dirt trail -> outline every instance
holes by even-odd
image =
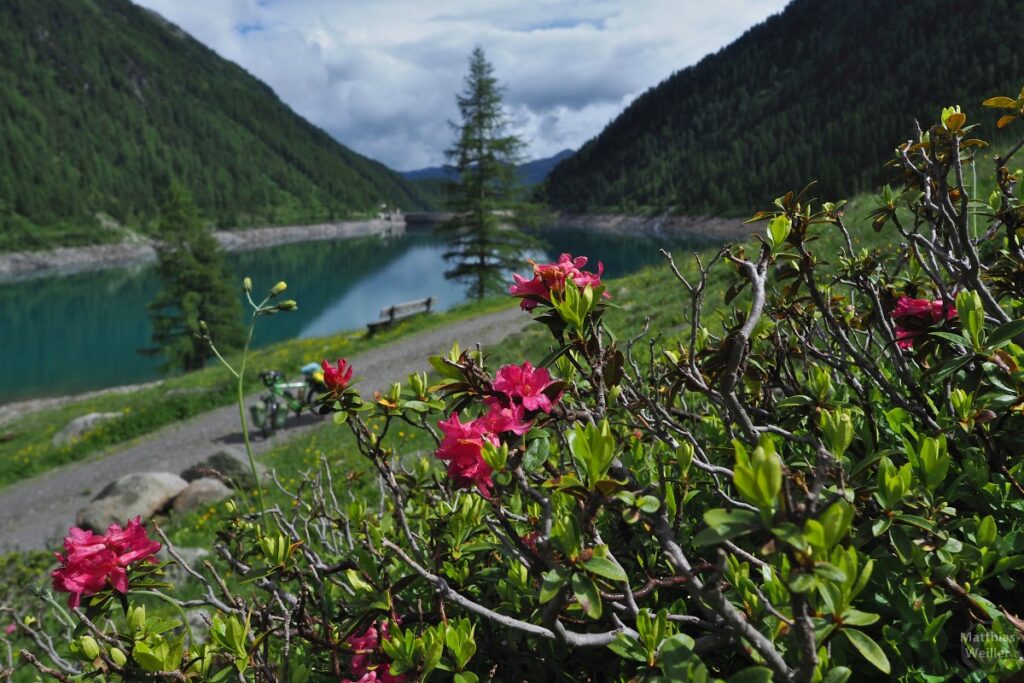
[[[230,405],[164,428],[144,440],[96,459],[70,465],[0,490],[0,550],[57,548],[77,512],[95,493],[120,476],[134,472],[163,471],[177,473],[202,460],[223,445],[242,446],[237,405]],[[464,349],[478,343],[485,347],[491,346],[524,327],[531,317],[516,308],[456,322],[444,327],[425,331],[350,358],[358,375],[364,378],[360,389],[366,394],[385,389],[393,382],[404,380],[409,373],[429,369],[428,357],[448,348],[456,339]],[[259,454],[322,423],[316,417],[297,421],[293,419],[288,427],[267,440],[255,439],[254,448]],[[254,401],[259,392],[247,398],[247,405]]]

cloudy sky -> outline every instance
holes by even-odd
[[[479,43],[495,68],[496,77],[508,88],[504,99],[515,131],[528,142],[528,158],[546,157],[566,148],[576,148],[598,132],[636,96],[675,72],[726,45],[750,27],[785,7],[784,0],[138,0],[139,4],[155,10],[228,59],[234,61],[265,82],[297,112],[355,150],[403,171],[441,163],[453,136],[445,122],[458,118],[453,96],[461,89],[470,50]]]

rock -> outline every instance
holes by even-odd
[[[217,477],[234,488],[240,488],[247,489],[254,488],[256,483],[253,478],[251,468],[246,454],[230,447],[225,447],[198,464],[184,471],[181,476],[189,482],[206,477]],[[268,470],[264,465],[257,463],[257,471],[261,479],[265,480],[269,478]]]
[[[197,570],[202,570],[202,561],[211,554],[207,549],[198,547],[181,547],[175,546],[173,551],[190,567]],[[180,586],[187,584],[191,579],[185,570],[176,562],[172,562],[164,568],[164,576],[167,580],[175,585]],[[156,556],[162,562],[170,562],[172,557],[163,546]]]
[[[233,491],[218,479],[209,477],[192,480],[188,485],[175,499],[173,503],[173,509],[175,513],[183,515],[193,511],[219,502],[233,495]]]
[[[198,644],[209,642],[210,622],[210,618],[209,613],[201,609],[195,609],[186,611],[186,617],[192,636],[192,642]]]
[[[101,423],[115,418],[120,417],[120,413],[111,412],[105,413],[94,412],[79,417],[72,420],[60,431],[54,435],[51,442],[53,446],[58,447],[63,446],[73,441],[81,438]]]
[[[167,507],[170,502],[188,486],[187,482],[175,474],[160,472],[154,473],[136,473],[123,476],[103,489],[91,502],[79,511],[76,517],[78,526],[101,533],[105,532],[109,525],[115,522],[123,526],[132,518],[139,516],[146,520]]]

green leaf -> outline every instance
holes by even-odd
[[[648,514],[652,514],[658,510],[660,506],[660,502],[655,496],[645,495],[640,498],[637,502],[637,507],[639,507],[641,511]]]
[[[878,614],[862,612],[854,609],[849,609],[842,614],[842,621],[843,625],[858,626],[865,626],[870,625],[878,621],[880,617]]]
[[[647,652],[639,642],[623,633],[620,633],[607,647],[622,658],[642,662],[647,662]]]
[[[809,573],[800,573],[789,582],[789,587],[792,592],[799,593],[803,593],[813,589],[817,582],[813,574]]]
[[[786,398],[776,404],[776,408],[781,409],[809,406],[814,404],[814,399],[805,395],[795,395]]]
[[[728,679],[728,683],[770,683],[773,679],[773,674],[772,670],[765,667],[755,666],[746,668],[733,675]]]
[[[621,582],[625,582],[628,578],[626,573],[621,566],[609,558],[594,556],[582,564],[588,571],[613,581]]]
[[[662,642],[658,652],[658,662],[664,673],[669,679],[677,681],[687,680],[687,676],[695,642],[691,637],[685,634],[679,633],[668,638]]]
[[[536,470],[546,461],[549,455],[550,442],[548,437],[541,437],[530,440],[523,456],[522,465],[524,470],[528,472]]]
[[[842,629],[841,632],[861,655],[877,668],[885,674],[889,674],[891,670],[890,663],[881,647],[871,638],[862,632],[854,630]]]
[[[1004,324],[996,328],[987,339],[986,345],[992,348],[997,348],[1007,343],[1016,337],[1024,333],[1024,320],[1016,320]]]
[[[749,533],[757,528],[758,515],[752,511],[740,509],[729,511],[717,507],[705,513],[704,519],[708,527],[697,534],[693,540],[694,545],[698,547],[719,543]]]
[[[567,570],[561,569],[554,569],[544,574],[543,576],[539,599],[541,605],[556,597],[568,579],[568,574]]]
[[[930,336],[938,337],[957,344],[963,346],[970,348],[972,345],[971,341],[962,335],[954,333],[938,331],[934,331],[929,333]]]
[[[591,618],[596,620],[600,618],[602,613],[602,604],[599,592],[597,586],[590,578],[583,574],[578,573],[574,573],[572,577],[572,588],[574,595],[586,614]]]
[[[832,668],[822,680],[822,683],[844,683],[849,679],[852,674],[852,670],[843,666]]]
[[[813,573],[817,576],[829,580],[841,583],[845,582],[847,577],[845,573],[837,567],[827,562],[820,562],[814,565]]]
[[[935,639],[945,622],[952,616],[952,612],[944,612],[931,621],[923,631],[923,640],[926,642],[931,642]]]
[[[148,646],[146,642],[141,641],[136,643],[131,655],[145,671],[153,672],[163,671],[163,658],[156,653]]]

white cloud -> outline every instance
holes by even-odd
[[[741,35],[746,29],[785,7],[785,0],[488,0],[137,0],[161,14],[228,59],[238,63],[266,83],[293,109],[355,150],[403,170],[442,163],[452,136],[446,122],[457,117],[453,98],[462,85],[469,53],[476,44],[483,47],[506,91],[505,102],[515,123],[513,131],[527,139],[529,158],[548,156],[568,147],[576,148],[599,131],[641,92]]]

